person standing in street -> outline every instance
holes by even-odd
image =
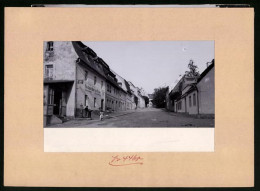
[[[88,117],[91,121],[92,120],[91,113],[93,110],[92,111],[90,107],[88,107],[88,114],[87,119]]]

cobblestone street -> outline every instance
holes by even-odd
[[[174,127],[187,127],[185,128],[194,127],[214,127],[214,119],[207,119],[197,118],[193,116],[189,116],[172,112],[168,112],[163,109],[151,108],[146,108],[144,109],[132,110],[121,112],[114,113],[106,115],[103,121],[99,121],[99,116],[93,116],[93,120],[84,119],[76,119],[68,121],[62,124],[53,125],[47,127],[82,127],[80,128],[87,127],[89,128],[94,127],[101,127],[99,128],[108,127],[169,127],[167,128]]]

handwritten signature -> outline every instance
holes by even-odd
[[[135,154],[136,155],[126,155],[122,156],[118,155],[112,156],[112,159],[108,164],[112,166],[118,166],[135,165],[143,165],[143,158]]]

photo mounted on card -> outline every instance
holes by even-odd
[[[5,7],[5,76],[4,185],[9,186],[76,187],[234,187],[241,186],[246,187],[254,185],[254,59],[254,8],[221,8],[214,5],[208,7],[140,6],[131,7],[127,6],[62,7],[56,6],[22,8]]]
[[[214,151],[215,86],[214,69],[214,41],[114,41],[110,42],[102,41],[91,42],[85,41],[44,41],[43,46],[44,64],[44,73],[43,77],[44,91],[43,99],[44,111],[45,151],[59,152],[74,151],[96,151],[92,148],[98,146],[97,151],[109,152],[114,151],[135,151]],[[106,136],[96,141],[90,138],[96,133],[100,133],[100,130],[95,131],[96,128],[103,128],[102,131],[109,132]],[[139,141],[138,147],[129,148],[133,144],[127,141],[131,136],[140,138],[134,141]],[[145,143],[142,136],[138,136],[142,130],[143,134],[155,132]],[[125,141],[116,142],[118,135],[112,135],[125,131],[129,132],[121,136]],[[68,137],[71,133],[78,134],[74,140]],[[64,136],[63,144],[56,138]],[[68,134],[64,133],[63,128],[71,128],[65,130]],[[62,144],[62,149],[58,146]],[[88,147],[82,145],[92,145]]]

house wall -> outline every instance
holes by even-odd
[[[123,94],[123,92],[111,84],[112,83],[107,82],[107,85],[109,84],[111,87],[111,92],[108,91],[108,87],[106,86],[106,92],[105,90],[106,94],[105,92],[106,98],[106,109],[107,107],[113,109],[114,111],[118,111],[123,109],[122,104],[122,102],[125,102],[125,100],[123,100],[123,95],[119,96],[121,95],[119,94]],[[120,97],[122,96],[122,98]],[[119,103],[120,101],[120,105]]]
[[[186,111],[185,106],[185,98],[183,98],[175,102],[175,104],[176,112],[183,113],[187,112]],[[180,102],[181,108],[178,107],[178,105]]]
[[[129,94],[127,94],[126,97],[126,109],[129,110],[130,110],[134,108],[133,105],[132,100],[132,96]]]
[[[174,100],[169,99],[168,104],[168,110],[171,111],[175,111],[174,102]]]
[[[103,98],[103,110],[105,107],[106,102],[105,97],[105,90],[106,84],[105,79],[87,67],[81,64],[77,64],[77,79],[76,83],[77,83],[76,93],[77,97],[76,98],[76,102],[77,116],[81,115],[80,113],[82,109],[82,107],[88,106],[89,109],[98,111],[101,107],[101,101]],[[85,80],[85,72],[87,72],[87,77]],[[96,85],[94,82],[95,76],[96,78]],[[103,87],[102,84],[102,80],[103,82]]]
[[[204,77],[197,85],[199,92],[199,114],[215,114],[215,77],[214,72],[215,74],[215,68],[213,67]]]
[[[139,104],[138,102],[139,108],[145,108],[145,101],[143,97],[139,95],[137,96],[138,98]]]
[[[54,41],[53,44],[53,51],[47,51],[47,42],[44,42],[44,67],[43,69],[44,73],[44,77],[47,78],[45,69],[46,65],[53,65],[53,75],[52,79],[55,80],[74,80],[75,78],[75,62],[78,57],[73,47],[71,42],[67,41]]]
[[[198,105],[197,101],[198,103],[197,99],[198,101],[197,97],[197,93],[198,92],[194,91],[192,92],[188,94],[187,93],[186,99],[186,103],[187,113],[192,114],[198,114]],[[195,96],[195,102],[193,97],[193,96]],[[191,99],[191,106],[190,103],[190,97]]]
[[[150,108],[153,107],[152,99],[149,99],[149,104],[148,105]]]
[[[48,51],[47,48],[47,42],[43,42],[44,60],[43,68],[44,74],[44,79],[53,80],[75,80],[75,62],[78,56],[77,55],[73,47],[71,42],[67,41],[54,41],[53,44],[53,51]],[[66,98],[67,102],[66,107],[66,115],[69,116],[74,116],[75,112],[75,82],[74,82],[71,88],[66,94]],[[46,73],[46,69],[47,65],[52,65],[53,67],[53,75],[49,77]]]
[[[116,77],[118,81],[118,83],[120,83],[119,87],[120,86],[124,91],[120,91],[121,93],[119,97],[120,99],[121,105],[122,106],[118,109],[124,111],[126,110],[129,110],[131,107],[130,102],[131,104],[131,96],[127,93],[125,92],[127,92],[127,88],[125,83],[125,79],[120,76],[117,74],[116,73]]]
[[[120,96],[121,100],[121,110],[124,111],[127,109],[126,105],[126,101],[127,93],[122,91],[121,92]]]

